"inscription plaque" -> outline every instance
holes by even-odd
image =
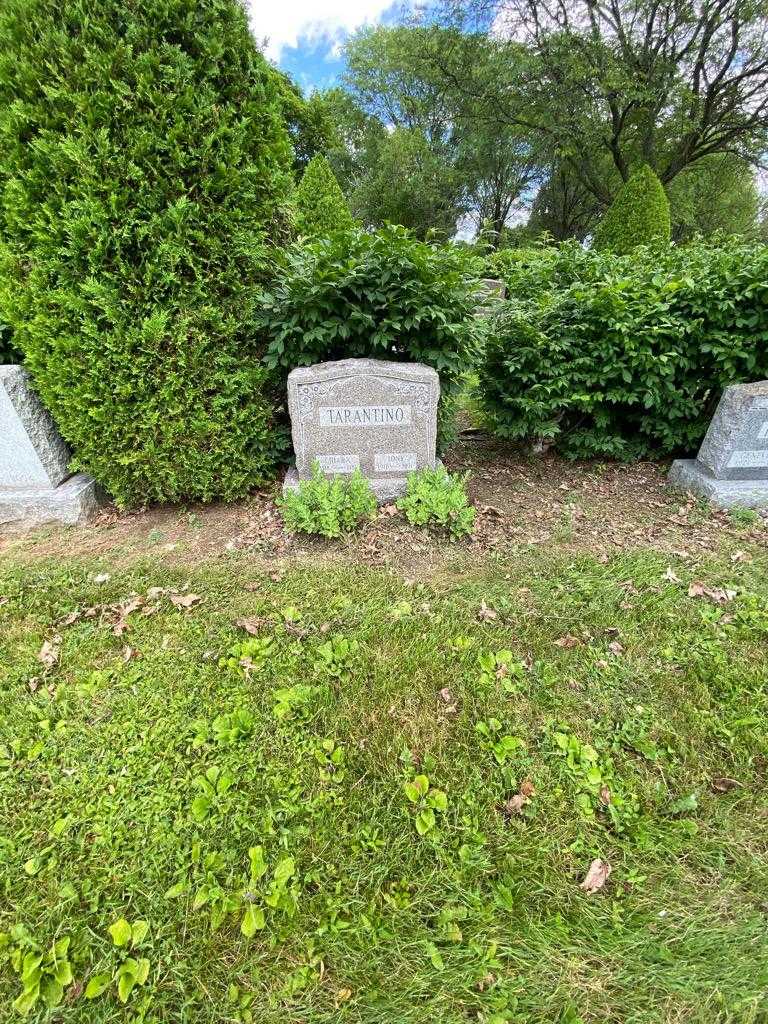
[[[313,462],[317,462],[327,475],[352,473],[358,467],[367,478],[380,501],[389,500],[404,493],[409,472],[436,465],[437,407],[439,396],[439,377],[435,370],[424,365],[367,359],[350,359],[294,369],[288,377],[288,398],[296,465],[286,478],[285,487],[296,487],[299,481],[311,476]]]
[[[405,452],[403,453],[386,453],[376,454],[374,458],[374,469],[381,472],[400,471],[412,471],[418,468],[418,458],[417,453]]]

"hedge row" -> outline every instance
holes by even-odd
[[[586,251],[575,244],[507,259],[507,282],[512,299],[495,318],[480,375],[482,396],[490,424],[500,436],[517,439],[537,437],[556,441],[560,450],[573,457],[603,456],[622,459],[696,451],[723,388],[731,383],[768,377],[768,246],[739,244],[731,240],[728,244],[639,249],[626,258]]]
[[[403,228],[391,226],[374,233],[354,228],[290,247],[272,285],[260,298],[261,312],[257,319],[265,337],[268,364],[285,375],[292,367],[345,358],[365,357],[426,363],[439,371],[441,381],[440,442],[445,444],[450,434],[452,399],[463,384],[463,375],[477,362],[482,324],[475,315],[481,262],[466,249],[456,246],[436,246],[415,239]]]
[[[157,0],[132,4],[121,0],[2,0],[0,14],[0,320],[10,324],[37,387],[82,467],[93,473],[121,504],[240,496],[273,473],[285,435],[275,427],[268,375],[254,344],[255,286],[272,264],[268,244],[281,240],[292,156],[274,75],[250,36],[244,9],[237,0]]]

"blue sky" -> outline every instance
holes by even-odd
[[[267,39],[266,54],[289,74],[306,90],[328,87],[334,83],[342,72],[341,47],[350,34],[363,26],[396,21],[405,9],[412,9],[412,4],[400,0],[336,0],[279,0],[247,0],[252,29],[259,40]]]

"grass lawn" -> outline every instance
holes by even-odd
[[[691,565],[644,548],[604,558],[535,548],[483,557],[415,584],[392,569],[296,561],[285,573],[264,571],[240,551],[200,565],[170,567],[157,558],[105,571],[105,560],[3,559],[0,593],[0,1021],[16,1021],[26,963],[30,1004],[38,981],[62,1005],[50,1012],[38,999],[27,1019],[68,1021],[321,1022],[644,1024],[768,1021],[768,695],[768,585],[765,550],[748,546],[747,554],[719,550]],[[592,893],[581,886],[595,859],[597,879]]]

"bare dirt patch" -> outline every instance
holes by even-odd
[[[112,565],[125,565],[148,556],[160,557],[171,565],[196,563],[237,551],[246,552],[264,567],[295,559],[328,560],[390,566],[415,577],[425,577],[462,557],[471,561],[494,552],[502,554],[527,545],[557,546],[565,551],[590,552],[604,558],[620,550],[647,547],[684,556],[702,555],[731,537],[734,544],[768,546],[768,524],[764,518],[753,526],[738,525],[728,513],[713,509],[695,498],[670,491],[666,486],[667,463],[633,463],[566,462],[552,453],[532,457],[498,444],[481,433],[468,430],[452,448],[445,461],[450,470],[470,473],[469,490],[478,512],[474,538],[458,543],[410,527],[393,506],[381,508],[375,521],[346,540],[333,542],[286,534],[275,501],[279,488],[257,493],[245,501],[224,505],[154,508],[126,513],[108,507],[93,524],[80,528],[47,528],[26,534],[0,533],[0,555],[21,561],[47,557],[101,557]]]

